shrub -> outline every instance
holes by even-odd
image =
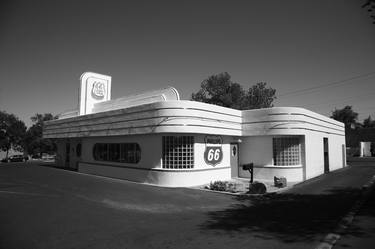
[[[232,192],[236,192],[236,184],[232,182],[224,181],[215,181],[210,183],[209,188],[210,190],[221,191]]]

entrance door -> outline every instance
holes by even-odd
[[[238,143],[231,143],[230,146],[230,157],[231,173],[231,177],[238,177],[238,166],[239,156]]]
[[[66,142],[65,158],[65,167],[70,167],[70,143],[68,142]]]
[[[324,173],[328,173],[330,171],[329,168],[329,149],[328,138],[323,138],[324,155]]]
[[[82,149],[82,145],[81,141],[78,141],[77,145],[76,146],[76,155],[74,169],[78,170],[79,164],[80,160],[81,162]]]

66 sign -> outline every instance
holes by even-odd
[[[206,136],[205,139],[206,147],[204,153],[204,158],[206,163],[210,165],[214,166],[221,162],[223,158],[222,143],[222,138],[219,136]]]

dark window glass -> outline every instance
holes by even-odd
[[[112,161],[116,162],[119,161],[120,157],[120,144],[110,144],[108,145],[109,149],[109,156],[108,161]]]
[[[94,159],[100,161],[122,162],[125,163],[138,163],[141,158],[141,151],[140,146],[136,143],[98,143],[94,145],[93,152]]]

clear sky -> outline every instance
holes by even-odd
[[[227,72],[232,76],[232,80],[241,84],[246,88],[261,81],[276,89],[278,98],[274,106],[301,106],[328,116],[333,109],[351,105],[360,115],[360,121],[370,115],[375,119],[375,27],[367,11],[360,7],[365,1],[355,0],[278,0],[240,1],[236,0],[194,1],[139,1],[81,1],[77,0],[47,1],[0,1],[0,109],[17,115],[29,125],[31,116],[36,113],[49,113],[57,114],[70,109],[75,109],[78,103],[79,76],[87,70],[112,76],[112,99],[149,90],[172,86],[178,89],[183,99],[189,99],[192,92],[199,90],[201,81],[213,74]],[[318,87],[310,91],[299,91],[313,87]],[[325,84],[329,87],[319,87]]]

